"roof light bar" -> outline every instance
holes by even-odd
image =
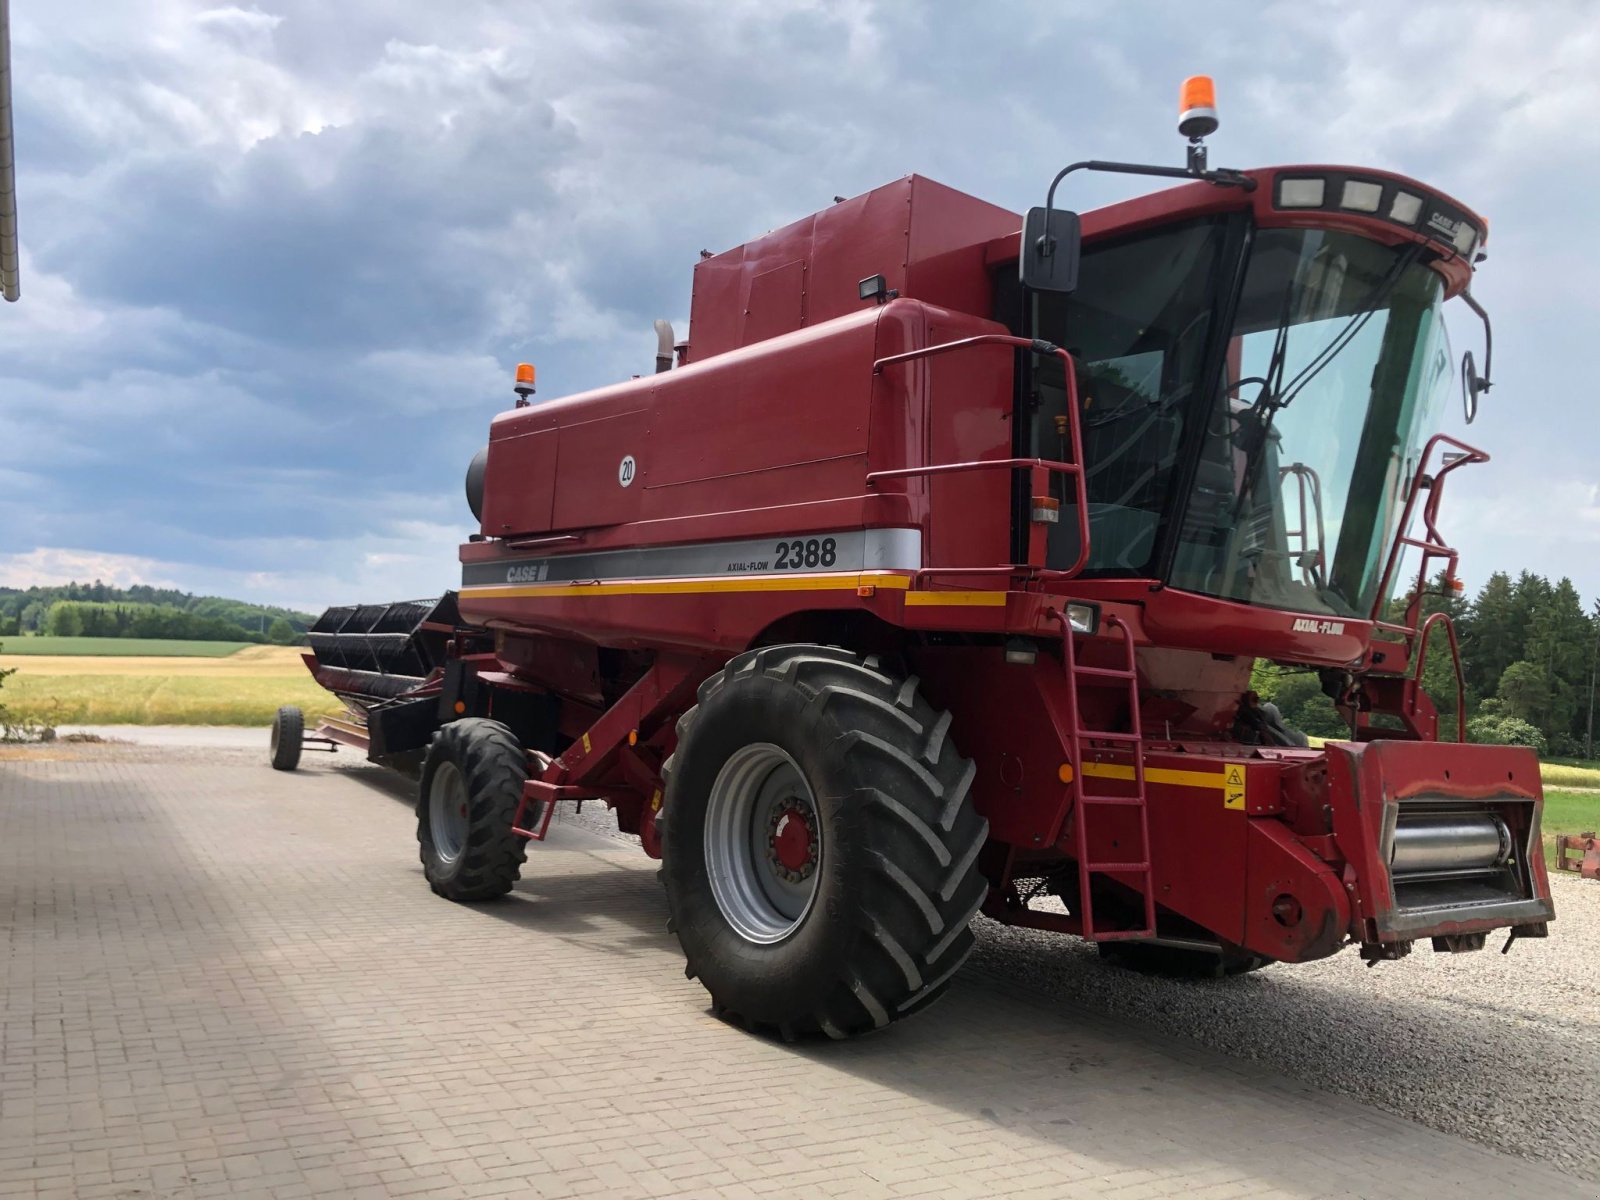
[[[1420,217],[1423,203],[1422,197],[1398,190],[1393,198],[1388,215],[1391,220],[1413,227]]]
[[[1321,178],[1284,178],[1279,180],[1278,191],[1278,207],[1283,208],[1319,208],[1323,206],[1326,192],[1326,181]]]
[[[1343,208],[1361,212],[1376,213],[1380,208],[1382,197],[1382,185],[1374,182],[1351,179],[1344,182],[1340,204]]]
[[[1404,190],[1395,181],[1365,178],[1334,170],[1324,175],[1281,175],[1276,182],[1276,207],[1283,210],[1317,210],[1382,215],[1393,223],[1420,230],[1461,256],[1471,259],[1483,239],[1484,231],[1462,210],[1449,201]]]

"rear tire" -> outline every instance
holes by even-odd
[[[302,710],[294,706],[282,706],[278,710],[271,727],[270,744],[270,761],[273,769],[281,771],[294,771],[301,759],[304,722]]]
[[[703,981],[719,1014],[789,1038],[820,1032],[841,1039],[885,1026],[924,1007],[941,995],[973,946],[968,925],[988,893],[976,864],[988,830],[967,796],[975,768],[949,742],[950,716],[934,710],[918,693],[916,679],[897,679],[846,650],[790,644],[741,654],[701,687],[697,704],[679,720],[679,746],[665,767],[662,881],[689,975]]]
[[[439,728],[430,742],[420,783],[417,810],[420,859],[433,892],[457,902],[487,901],[512,890],[525,860],[526,840],[510,832],[528,772],[526,752],[509,729],[498,722],[481,718],[463,718]],[[530,820],[537,818],[537,806],[530,806]]]

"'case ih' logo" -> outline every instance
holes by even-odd
[[[544,581],[548,573],[548,564],[537,564],[508,567],[506,574],[506,581],[511,584],[526,583],[535,583]]]
[[[1448,238],[1453,239],[1460,228],[1460,222],[1451,218],[1440,212],[1435,212],[1430,215],[1428,224],[1431,228],[1443,234]]]
[[[1308,633],[1337,636],[1344,632],[1344,623],[1324,620],[1321,621],[1309,618],[1296,618],[1292,627],[1294,632]]]

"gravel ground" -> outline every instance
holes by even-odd
[[[1180,982],[1148,978],[1106,965],[1082,942],[979,920],[978,948],[968,967],[1053,1000],[1093,1010],[1201,1043],[1228,1055],[1257,1062],[1321,1089],[1349,1096],[1412,1120],[1510,1152],[1544,1160],[1571,1174],[1600,1184],[1600,884],[1563,875],[1553,881],[1558,917],[1546,941],[1520,941],[1504,956],[1498,936],[1483,952],[1450,956],[1419,947],[1409,958],[1367,968],[1352,950],[1313,964],[1278,966],[1231,980]]]
[[[1144,976],[1103,964],[1093,948],[1074,939],[977,920],[978,946],[966,969],[1044,1000],[1085,1009],[1195,1042],[1428,1126],[1547,1163],[1600,1185],[1600,883],[1562,876],[1553,879],[1558,916],[1547,941],[1520,941],[1504,956],[1499,935],[1481,952],[1450,956],[1420,946],[1408,959],[1366,967],[1353,949],[1317,963],[1272,967],[1237,979],[1178,982]],[[580,815],[561,814],[595,831],[621,838],[604,806],[592,805]]]

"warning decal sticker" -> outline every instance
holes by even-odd
[[[1243,766],[1233,765],[1227,769],[1224,785],[1224,808],[1244,810],[1246,804],[1246,776]]]

